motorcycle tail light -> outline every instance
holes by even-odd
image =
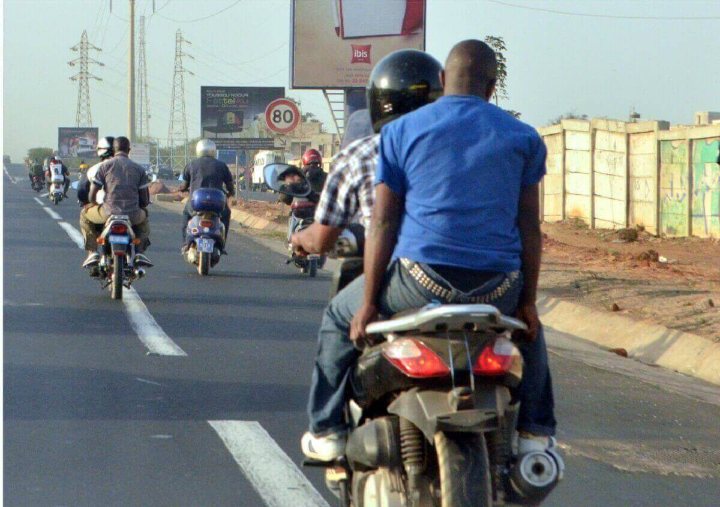
[[[518,350],[512,342],[506,338],[499,338],[492,344],[486,346],[478,357],[473,366],[473,371],[476,375],[489,376],[505,375],[510,369],[519,354]]]
[[[419,341],[408,338],[402,338],[396,340],[383,349],[382,353],[393,365],[406,375],[410,377],[417,378],[435,377],[449,375],[450,371],[448,367],[442,359],[434,352]]]
[[[127,226],[123,224],[115,224],[111,226],[110,231],[113,234],[126,234],[127,232]]]
[[[214,226],[214,222],[212,221],[204,221],[204,220],[199,222],[199,225],[204,228],[210,228]]]

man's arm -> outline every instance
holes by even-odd
[[[542,237],[539,218],[539,184],[534,184],[523,189],[520,198],[517,222],[522,244],[521,260],[524,283],[518,306],[517,316],[527,324],[529,328],[528,333],[523,333],[527,339],[534,340],[538,333],[540,324],[536,306],[538,280],[540,271],[542,246]]]
[[[184,168],[183,175],[183,180],[179,186],[179,190],[180,192],[184,192],[188,190],[189,188],[190,183],[190,179],[189,164]]]
[[[97,203],[96,198],[97,194],[101,187],[98,186],[95,182],[91,182],[88,197],[88,203],[86,204],[95,204]]]
[[[350,338],[354,340],[366,338],[365,326],[377,319],[378,311],[378,301],[382,287],[382,282],[397,242],[397,236],[404,203],[403,197],[393,192],[385,183],[379,183],[376,187],[376,200],[373,208],[371,224],[366,239],[364,261],[364,268],[365,282],[362,306],[352,321]]]
[[[227,165],[223,163],[224,182],[227,189],[227,194],[231,197],[235,195],[235,187],[232,173]]]
[[[293,234],[291,242],[295,250],[311,254],[321,254],[326,253],[332,249],[337,241],[344,227],[339,227],[329,226],[316,222],[299,232]]]
[[[149,205],[150,201],[150,197],[149,188],[145,187],[147,188],[140,189],[139,192],[139,204],[140,208],[145,208]]]

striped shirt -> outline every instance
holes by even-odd
[[[379,155],[379,135],[375,135],[355,141],[335,156],[315,214],[315,221],[326,226],[345,228],[349,223],[359,222],[367,228],[369,224],[375,197],[374,181]]]

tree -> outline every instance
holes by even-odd
[[[546,126],[555,125],[560,123],[564,119],[574,119],[587,120],[588,116],[585,114],[578,114],[575,110],[571,110],[571,111],[564,114],[556,117],[550,120],[549,121]]]
[[[44,159],[52,157],[54,154],[54,149],[50,148],[39,147],[35,147],[28,150],[27,154],[27,158],[31,160],[38,160],[43,161]]]
[[[494,95],[495,105],[499,105],[499,99],[508,99],[509,95],[507,91],[507,60],[504,54],[507,49],[504,39],[502,37],[488,36],[483,40],[487,44],[495,51],[498,64],[497,71],[497,78]],[[522,116],[520,112],[506,109],[506,112],[519,119]]]

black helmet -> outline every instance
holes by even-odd
[[[443,91],[440,79],[441,64],[429,54],[420,50],[407,49],[394,52],[384,57],[373,69],[367,86],[367,101],[374,132],[379,133],[383,125],[403,115],[435,101],[442,95]]]

